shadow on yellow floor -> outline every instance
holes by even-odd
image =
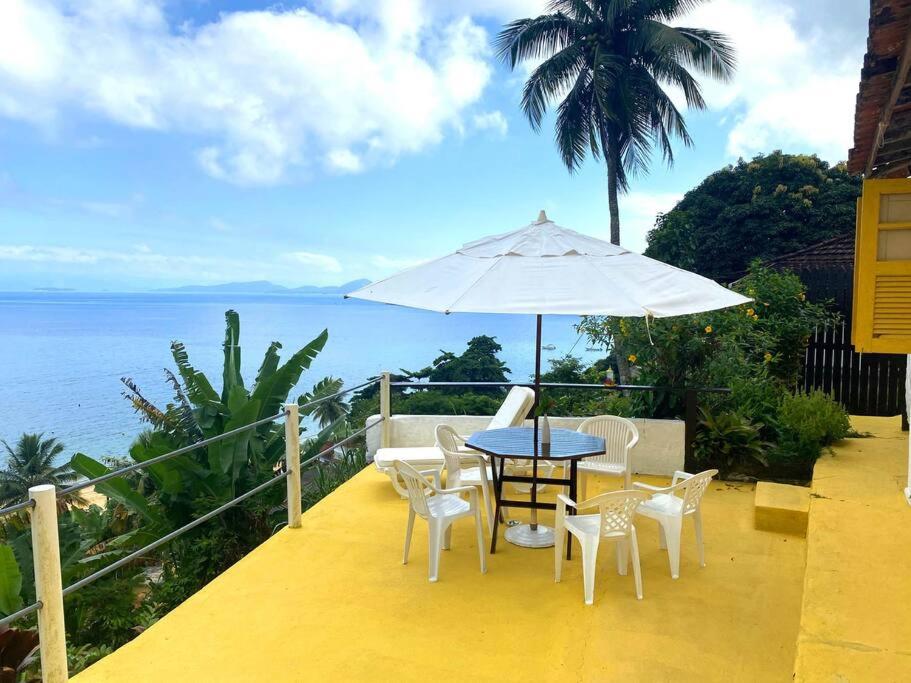
[[[638,522],[645,600],[636,601],[632,576],[617,576],[611,543],[601,545],[593,606],[584,606],[578,545],[559,585],[553,582],[553,551],[516,548],[502,540],[485,576],[480,574],[471,520],[456,523],[451,551],[443,553],[439,583],[427,582],[427,524],[416,526],[410,564],[400,564],[407,508],[384,476],[368,468],[304,515],[302,528],[282,531],[143,634],[77,677],[78,683],[109,681],[388,681],[392,680],[577,681],[649,680],[786,681],[792,677],[805,561],[804,540],[753,529],[753,486],[713,483],[704,501],[707,567],[698,567],[691,525],[685,526],[680,580],[671,580],[665,552],[658,550],[656,525],[644,518]],[[607,479],[600,488],[618,488]]]
[[[852,417],[854,429],[875,434],[877,438],[851,439],[839,444],[834,455],[825,455],[816,463],[809,515],[806,580],[795,679],[801,681],[911,681],[911,509],[901,494],[907,477],[908,433],[900,431],[900,418]]]

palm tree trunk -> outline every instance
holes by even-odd
[[[609,135],[607,139],[606,150],[606,160],[608,180],[608,196],[610,219],[610,242],[616,245],[620,245],[620,226],[618,196],[618,180],[619,154],[615,140],[615,136]]]

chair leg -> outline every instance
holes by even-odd
[[[669,518],[662,523],[665,535],[669,562],[671,574],[673,579],[679,578],[680,553],[681,537],[681,518]]]
[[[384,471],[390,479],[393,487],[402,499],[407,499],[408,495],[407,491],[402,484],[398,474],[394,468],[388,468]]]
[[[429,581],[436,582],[438,578],[441,549],[444,532],[442,523],[438,520],[431,518],[429,530]]]
[[[581,470],[577,470],[577,475],[579,479],[579,492],[578,494],[579,500],[574,502],[581,502],[587,500],[587,487],[588,473]]]
[[[452,523],[450,520],[445,526],[443,531],[442,544],[442,548],[445,550],[451,550]]]
[[[632,489],[631,482],[631,469],[627,466],[624,472],[624,487],[627,491]]]
[[[409,516],[406,531],[403,558],[403,564],[407,564],[409,558],[410,546],[413,533],[414,522],[416,514],[413,508],[409,508]]]
[[[659,523],[659,549],[666,550],[667,548],[666,534],[665,533],[663,524]]]
[[[585,604],[589,605],[593,605],[593,594],[597,555],[599,543],[599,537],[586,535],[581,540],[583,567],[583,575]]]
[[[491,497],[489,489],[489,484],[485,486],[482,482],[481,489],[486,512],[486,516],[489,534],[493,534],[494,513],[491,501]]]
[[[554,544],[555,560],[554,571],[555,583],[560,583],[562,576],[562,563],[564,548],[564,538],[566,534],[565,527],[562,525],[555,525],[554,532]]]
[[[616,549],[617,571],[619,575],[624,576],[628,574],[629,558],[629,545],[627,539],[621,537],[616,544]]]
[[[701,510],[697,507],[693,515],[699,563],[700,567],[706,567],[704,550],[703,533],[701,515]]]
[[[643,596],[642,582],[640,562],[636,529],[632,525],[629,543],[631,551],[633,571],[634,575],[637,599],[641,600]]]
[[[482,574],[487,572],[485,546],[483,534],[483,529],[480,508],[476,506],[474,510],[476,533],[478,549],[480,561],[480,569]]]

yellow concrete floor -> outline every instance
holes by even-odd
[[[908,433],[900,431],[900,418],[852,417],[852,424],[858,431],[874,433],[876,438],[850,439],[837,446],[835,454],[822,457],[816,465],[810,509],[807,548],[807,566],[795,679],[801,681],[911,681],[911,509],[901,494],[907,477]]]
[[[656,525],[645,518],[639,524],[645,600],[636,601],[632,576],[617,576],[611,543],[602,544],[593,606],[584,606],[578,544],[559,585],[553,582],[553,550],[520,549],[501,540],[497,554],[489,558],[489,574],[480,575],[471,520],[456,523],[452,550],[443,554],[439,583],[427,582],[427,529],[418,521],[409,565],[400,564],[407,508],[384,477],[370,467],[304,515],[302,528],[282,531],[130,643],[76,677],[78,683],[161,681],[426,681],[430,680],[531,681],[706,681],[790,681],[792,676],[805,564],[805,540],[753,529],[753,486],[713,483],[704,502],[707,567],[698,567],[692,527],[685,526],[680,580],[671,580],[664,551],[658,550]],[[604,489],[618,487],[614,482],[597,484]]]

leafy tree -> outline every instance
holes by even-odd
[[[13,447],[5,441],[0,441],[7,455],[6,467],[0,471],[0,507],[20,502],[28,497],[28,489],[36,485],[51,484],[60,487],[74,482],[78,477],[68,463],[54,465],[64,450],[64,445],[55,438],[44,438],[43,434],[23,433]]]
[[[313,416],[321,428],[327,427],[331,424],[345,417],[349,411],[349,407],[342,397],[326,399],[330,396],[337,393],[342,389],[343,383],[341,379],[329,376],[322,379],[314,385],[312,389],[298,398],[298,403],[302,406],[313,401],[322,400],[318,404],[311,407],[302,409],[303,414]]]
[[[653,145],[658,147],[669,166],[673,160],[671,137],[677,137],[687,146],[692,142],[683,117],[664,88],[680,89],[689,108],[705,109],[700,87],[692,71],[726,82],[734,72],[734,51],[725,36],[712,30],[674,26],[670,24],[704,0],[551,0],[548,14],[507,23],[498,36],[495,44],[500,57],[513,69],[528,61],[543,60],[526,81],[521,106],[533,129],[539,130],[547,109],[556,103],[555,139],[563,162],[572,173],[581,165],[589,151],[596,160],[605,155],[612,243],[620,244],[618,193],[628,191],[630,176],[647,171]]]
[[[741,160],[712,174],[691,191],[668,213],[660,216],[648,236],[647,255],[717,280],[730,281],[740,277],[755,258],[765,260],[797,250],[822,240],[855,229],[856,200],[860,193],[861,177],[849,174],[844,163],[831,166],[814,155],[791,155],[776,151],[768,155],[759,155],[748,161]]]

